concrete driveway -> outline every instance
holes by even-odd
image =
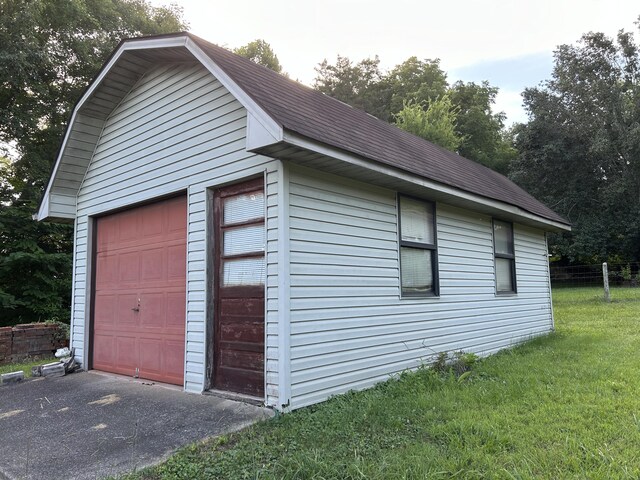
[[[159,462],[179,447],[198,440],[236,430],[271,415],[267,409],[208,395],[187,394],[179,390],[91,372],[79,372],[60,378],[32,379],[19,384],[0,387],[0,479],[92,479],[129,472]]]

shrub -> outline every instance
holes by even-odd
[[[459,377],[472,370],[473,366],[478,362],[479,358],[475,353],[459,350],[450,354],[447,352],[442,352],[438,353],[434,362],[432,363],[431,368],[436,372],[446,374],[452,373]]]

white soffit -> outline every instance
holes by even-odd
[[[34,217],[39,220],[43,220],[49,216],[49,204],[51,197],[51,190],[55,179],[58,174],[68,141],[73,130],[73,126],[81,109],[96,91],[125,52],[169,48],[183,47],[191,53],[203,66],[209,70],[224,87],[246,108],[248,113],[247,138],[247,150],[279,142],[283,137],[283,128],[276,122],[260,107],[192,40],[186,34],[173,37],[125,40],[87,89],[74,108],[50,178],[38,212]]]

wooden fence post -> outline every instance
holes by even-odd
[[[604,298],[606,302],[610,302],[610,293],[608,275],[608,267],[607,262],[603,262],[602,267],[603,272],[604,292]]]

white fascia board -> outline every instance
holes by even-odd
[[[244,91],[190,38],[186,37],[186,47],[196,59],[200,61],[233,96],[247,109],[248,116],[247,150],[276,143],[283,140],[283,128]],[[249,146],[250,140],[254,145],[250,148]],[[249,139],[252,134],[253,138]]]
[[[426,178],[386,166],[378,163],[327,145],[301,136],[285,130],[284,135],[284,142],[293,145],[323,154],[351,164],[366,168],[431,190],[442,194],[457,197],[481,205],[485,207],[551,227],[555,230],[571,231],[571,227],[562,223],[547,219],[529,212],[518,207],[496,200],[491,199],[426,179]]]
[[[124,42],[115,53],[96,78],[90,85],[72,112],[71,118],[43,198],[42,204],[37,215],[37,220],[44,220],[48,215],[48,201],[53,183],[59,169],[62,158],[77,115],[80,110],[118,61],[124,52],[139,50],[184,47],[213,74],[222,85],[247,109],[252,135],[252,148],[275,143],[283,139],[283,129],[260,107],[192,40],[187,35],[174,37],[164,38],[136,39]]]
[[[35,216],[35,219],[39,221],[45,220],[49,215],[49,203],[51,190],[55,179],[56,178],[67,142],[72,130],[72,126],[75,120],[76,114],[80,107],[81,103],[78,103],[72,114],[61,146],[50,178],[38,212]]]
[[[162,38],[158,39],[139,40],[123,43],[100,73],[89,86],[84,94],[76,105],[73,111],[50,178],[39,210],[36,217],[40,221],[46,219],[49,213],[48,203],[51,189],[59,169],[61,161],[77,115],[79,111],[115,65],[125,51],[154,48],[164,48],[184,46],[187,38],[185,37]]]
[[[33,220],[39,221],[43,220],[48,217],[49,213],[49,196],[51,184],[53,180],[55,174],[55,169],[49,181],[49,185],[48,185],[40,205],[38,212],[32,216]],[[56,171],[57,169],[57,163],[56,165]]]

